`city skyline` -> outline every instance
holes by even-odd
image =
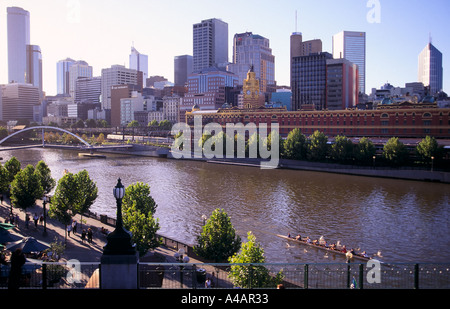
[[[323,51],[332,53],[332,36],[342,31],[360,31],[366,33],[367,54],[366,73],[366,94],[388,82],[396,86],[402,86],[406,83],[417,81],[418,55],[430,40],[443,53],[444,91],[450,89],[450,83],[446,77],[450,67],[445,58],[450,52],[450,44],[446,39],[445,30],[449,28],[450,22],[445,20],[450,4],[442,0],[424,2],[397,1],[393,3],[384,0],[372,1],[345,0],[341,1],[322,0],[320,5],[302,1],[284,1],[275,7],[273,1],[247,1],[243,3],[232,0],[211,3],[203,0],[183,1],[173,1],[170,7],[153,1],[132,0],[126,3],[121,1],[90,1],[79,0],[55,1],[4,0],[0,6],[0,39],[3,43],[0,48],[0,84],[8,84],[7,54],[6,7],[17,6],[30,12],[30,43],[41,46],[43,69],[43,89],[48,96],[56,94],[56,65],[58,61],[68,58],[84,60],[93,67],[93,76],[101,76],[101,70],[117,64],[129,67],[129,51],[131,45],[149,58],[149,76],[161,75],[173,82],[174,56],[193,54],[193,25],[203,20],[214,18],[220,19],[228,24],[229,63],[231,61],[233,35],[247,31],[259,34],[269,39],[275,60],[275,79],[278,85],[290,86],[289,75],[289,42],[292,32],[302,32],[304,40],[322,39]],[[432,18],[435,23],[419,23],[411,22],[415,17],[417,21]],[[332,20],[332,23],[324,23],[320,20]]]

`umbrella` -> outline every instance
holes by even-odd
[[[15,225],[8,223],[0,223],[0,231],[3,230],[7,230],[11,229],[15,227]]]
[[[0,230],[0,244],[2,244],[10,242],[14,242],[22,239],[22,237],[18,235],[10,233],[11,232],[1,229]]]
[[[32,237],[26,237],[22,239],[22,240],[14,242],[6,246],[7,250],[13,251],[18,248],[21,248],[24,253],[37,252],[43,251],[44,250],[50,248],[50,245],[46,243],[39,241]]]

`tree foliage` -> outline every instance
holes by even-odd
[[[396,137],[391,137],[384,146],[383,149],[383,157],[390,163],[394,165],[399,165],[404,164],[406,160],[408,155],[406,146]]]
[[[274,287],[281,282],[284,276],[281,270],[275,277],[271,276],[269,271],[264,265],[252,265],[255,264],[261,264],[265,263],[264,250],[258,242],[252,232],[248,232],[247,242],[242,243],[242,247],[240,252],[235,254],[229,258],[229,263],[236,264],[231,266],[228,276],[229,278],[235,286],[243,288],[267,288]]]
[[[8,173],[9,182],[12,183],[16,174],[21,170],[21,164],[19,160],[15,157],[11,157],[8,161],[5,162],[4,167],[7,169]]]
[[[31,165],[27,165],[26,168],[18,172],[14,178],[13,182],[11,184],[11,201],[14,206],[25,210],[26,209],[34,205],[37,199],[43,196],[43,190],[40,181],[39,176],[35,172],[35,168]]]
[[[284,143],[284,157],[288,159],[299,160],[303,160],[307,158],[307,153],[306,136],[301,133],[300,129],[296,128],[290,131]]]
[[[45,162],[41,160],[37,164],[35,168],[35,172],[39,178],[43,190],[43,194],[47,194],[54,188],[56,184],[55,180],[51,177],[51,171],[50,169]]]
[[[363,137],[356,146],[355,149],[355,157],[359,162],[367,164],[373,160],[373,157],[376,153],[376,149],[372,141],[365,137]]]
[[[153,217],[156,211],[157,205],[150,193],[150,186],[141,182],[129,185],[125,190],[125,194],[122,203],[122,214],[124,227],[132,233],[132,241],[136,244],[136,248],[140,255],[144,255],[149,249],[153,249],[159,246],[160,242],[157,238],[156,234],[160,227],[158,219]]]
[[[351,161],[353,159],[354,147],[353,142],[348,138],[344,136],[340,135],[339,135],[335,137],[335,140],[331,147],[331,158],[339,162],[344,163]]]
[[[427,162],[431,162],[430,161],[432,157],[437,158],[440,154],[442,146],[441,148],[438,144],[438,143],[434,137],[427,136],[417,145],[416,149],[417,153],[423,161]]]
[[[217,262],[221,262],[225,261],[239,250],[241,243],[241,238],[237,235],[230,218],[226,212],[222,209],[216,209],[202,228],[201,234],[197,236],[197,244],[194,248],[194,252],[203,258]]]
[[[309,137],[308,150],[308,158],[311,160],[317,161],[324,160],[326,157],[328,153],[328,138],[324,133],[317,130]]]

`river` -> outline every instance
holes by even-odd
[[[203,215],[210,216],[214,209],[222,208],[230,215],[233,226],[245,242],[248,231],[252,231],[265,251],[266,262],[281,263],[315,263],[344,261],[343,257],[336,257],[316,249],[288,243],[275,234],[292,235],[300,234],[317,240],[322,234],[329,243],[339,241],[349,247],[360,248],[372,254],[381,250],[382,262],[450,262],[450,237],[449,218],[450,185],[446,184],[366,177],[294,170],[270,170],[253,167],[235,166],[192,161],[108,154],[106,159],[92,159],[80,157],[76,151],[37,148],[0,152],[3,163],[14,155],[22,162],[22,167],[43,160],[48,164],[56,181],[62,177],[65,168],[74,173],[86,169],[98,186],[99,195],[91,211],[115,217],[115,200],[111,192],[119,177],[125,186],[139,181],[150,184],[152,195],[158,205],[155,216],[160,222],[160,234],[185,242],[193,244],[201,229]]]

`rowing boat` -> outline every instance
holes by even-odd
[[[276,234],[278,237],[291,241],[295,243],[298,243],[320,249],[336,254],[345,256],[348,259],[353,259],[353,258],[366,261],[370,260],[372,258],[355,253],[350,253],[349,251],[345,252],[342,251],[337,249],[332,249],[326,246],[318,244],[315,244],[302,239],[301,240],[286,236],[278,234]]]

